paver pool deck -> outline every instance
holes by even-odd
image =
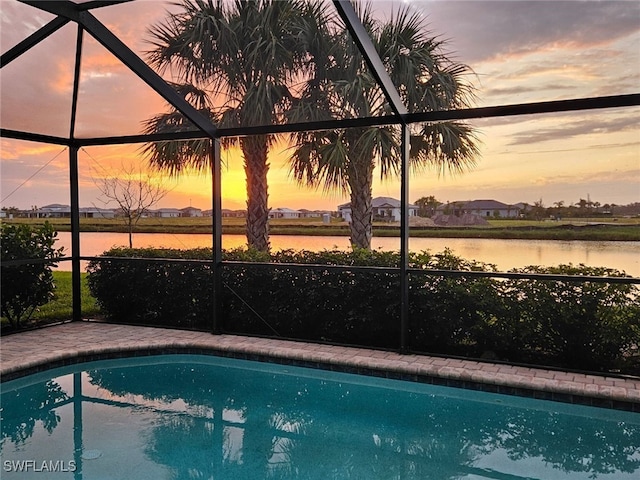
[[[199,353],[292,364],[394,378],[559,401],[640,412],[640,379],[570,372],[432,356],[409,354],[350,347],[232,335],[214,335],[210,333],[148,327],[132,326],[83,321],[51,326],[2,337],[0,347],[0,374],[3,381],[55,367],[85,361],[114,357],[147,355],[165,353]]]

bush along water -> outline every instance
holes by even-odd
[[[49,223],[37,227],[21,224],[5,224],[1,225],[1,257],[2,265],[0,269],[1,309],[1,315],[8,320],[13,329],[18,329],[25,325],[37,309],[52,299],[54,295],[54,286],[51,262],[61,257],[63,249],[54,247],[57,234]],[[30,263],[15,265],[8,265],[4,263],[13,260],[34,260]]]
[[[639,374],[637,350],[640,340],[640,299],[638,286],[633,284],[502,278],[468,275],[458,272],[496,272],[495,266],[460,258],[447,251],[436,254],[424,252],[410,254],[408,347],[417,352],[493,358],[519,363],[528,363],[596,371],[618,371]],[[271,254],[242,249],[223,252],[225,263],[221,270],[222,329],[229,333],[270,336],[395,349],[400,342],[400,281],[398,253],[360,250],[348,252],[334,250],[318,252],[286,250]],[[105,258],[92,261],[88,267],[90,288],[104,314],[112,321],[208,330],[212,324],[214,278],[211,263],[212,249],[179,250],[169,249],[118,249],[105,252]],[[512,271],[516,273],[622,277],[625,273],[614,270],[577,265],[562,265],[555,267],[528,267]],[[365,271],[356,267],[374,267]]]
[[[498,289],[500,310],[498,315],[488,315],[482,328],[485,345],[510,358],[520,358],[535,363],[551,358],[554,363],[587,370],[605,370],[623,368],[624,364],[637,360],[637,349],[640,344],[640,299],[637,285],[612,283],[518,279],[502,282]],[[555,267],[532,266],[516,270],[518,273],[610,277],[622,277],[623,273],[613,269],[568,265],[562,265]]]

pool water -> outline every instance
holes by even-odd
[[[640,479],[640,414],[318,370],[206,356],[172,355],[86,363],[49,371],[2,384],[1,450],[3,479],[234,479],[367,479],[506,479]]]

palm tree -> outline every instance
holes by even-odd
[[[293,97],[291,86],[312,74],[314,67],[313,47],[317,42],[316,36],[322,29],[323,13],[319,3],[296,0],[285,2],[274,0],[242,1],[206,0],[181,0],[182,12],[173,14],[150,30],[152,49],[148,54],[149,62],[162,73],[170,68],[179,78],[178,90],[201,111],[223,126],[251,126],[281,123]],[[249,247],[264,251],[269,249],[268,226],[268,152],[275,140],[274,136],[256,135],[237,139],[243,155],[247,192],[247,239]],[[154,142],[146,146],[151,164],[176,174],[188,167],[205,170],[211,166],[205,142]],[[145,127],[145,133],[180,130],[187,127],[184,117],[176,111],[150,118]],[[214,105],[217,99],[223,99],[222,104]]]
[[[382,179],[398,174],[400,166],[400,130],[392,127],[368,127],[294,134],[293,140],[295,147],[291,165],[292,175],[299,183],[327,191],[336,190],[349,192],[351,203],[351,243],[356,247],[370,249],[372,232],[372,189],[374,170],[378,165]],[[407,8],[401,9],[386,22],[376,21],[369,5],[359,11],[359,15],[396,87],[410,111],[444,110],[469,106],[473,98],[473,87],[462,79],[471,72],[468,66],[451,61],[443,51],[444,42],[430,36],[419,14],[410,14]],[[369,71],[361,55],[345,28],[339,27],[334,30],[334,41],[326,43],[332,50],[326,54],[328,69],[324,78],[308,84],[302,99],[315,99],[316,106],[326,106],[312,111],[294,105],[288,117],[294,121],[342,117],[353,118],[391,114],[380,88]],[[410,155],[414,171],[419,172],[426,166],[435,166],[441,171],[460,172],[473,165],[478,150],[474,133],[468,125],[458,122],[444,122],[412,127]]]

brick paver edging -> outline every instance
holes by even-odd
[[[3,337],[0,346],[0,380],[6,381],[51,368],[88,361],[122,357],[185,353],[213,355],[301,366],[448,386],[631,411],[640,412],[640,379],[609,377],[455,359],[403,354],[349,347],[228,335],[213,335],[209,333],[146,327],[139,327],[88,322],[76,322]]]

